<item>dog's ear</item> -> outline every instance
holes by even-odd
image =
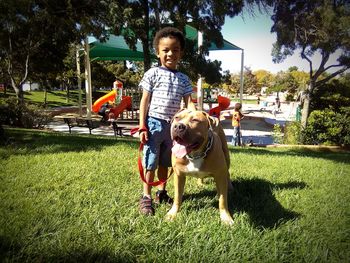
[[[176,113],[171,120],[171,122],[172,124],[174,120],[177,115],[178,114],[183,111],[188,110],[186,108],[182,108],[177,112]]]
[[[219,119],[215,117],[210,116],[208,113],[204,112],[203,113],[206,117],[208,121],[209,125],[209,128],[213,129],[214,128],[218,126],[219,124]]]
[[[193,103],[189,103],[187,107],[188,110],[192,111],[196,111],[197,110],[195,104]]]

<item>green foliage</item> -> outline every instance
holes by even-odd
[[[309,117],[307,126],[305,128],[302,133],[303,142],[307,144],[315,144],[338,145],[350,145],[350,107],[341,108],[339,112],[336,112],[330,109],[320,110],[316,110],[311,113]]]
[[[273,131],[273,142],[276,144],[281,144],[283,141],[283,137],[282,128],[280,124],[274,124]]]
[[[21,0],[1,0],[0,5],[0,58],[6,62],[0,65],[10,70],[7,72],[11,78],[12,85],[20,101],[23,102],[23,94],[22,85],[27,79],[31,77],[42,80],[50,74],[55,75],[64,70],[64,65],[63,61],[68,52],[71,43],[80,43],[82,39],[91,34],[99,36],[106,32],[105,22],[107,9],[105,1],[89,1],[83,4],[78,1],[63,0],[58,2],[48,1]]]
[[[333,79],[333,80],[325,84],[320,86],[315,89],[312,95],[312,102],[310,108],[313,110],[321,110],[326,108],[330,108],[338,112],[341,107],[350,107],[350,73],[344,76],[337,79]]]
[[[294,121],[296,122],[291,122],[286,124],[284,131],[283,143],[289,145],[296,145],[301,144],[301,132],[302,128],[300,122]]]
[[[234,227],[227,227],[220,223],[215,183],[210,179],[205,180],[205,185],[199,186],[195,178],[187,178],[183,205],[174,223],[163,220],[169,208],[166,204],[158,206],[154,217],[142,217],[138,211],[141,183],[137,170],[138,140],[125,139],[41,132],[18,129],[5,129],[12,143],[0,148],[0,243],[0,257],[3,262],[300,262],[347,262],[350,256],[349,220],[347,215],[350,210],[350,193],[348,189],[350,182],[350,153],[321,152],[292,148],[231,148],[231,165],[230,169],[234,190],[229,193],[229,209],[234,218]],[[166,187],[172,197],[174,186],[172,177]]]
[[[0,99],[0,123],[9,125],[17,127],[32,128],[43,128],[51,119],[51,115],[42,108],[33,104],[27,103],[18,104],[18,100],[12,97],[7,99]]]
[[[341,74],[350,68],[350,58],[349,54],[350,44],[350,36],[347,29],[350,28],[350,10],[348,1],[326,1],[322,0],[308,1],[290,0],[292,1],[274,1],[273,25],[270,32],[277,34],[277,40],[274,44],[272,53],[273,57],[273,61],[279,63],[289,56],[293,55],[295,51],[300,51],[300,56],[309,63],[309,74],[307,94],[313,94],[313,90],[335,77]],[[312,98],[305,96],[302,118],[303,127],[307,124],[308,119],[312,102]],[[321,54],[321,61],[316,63],[314,62],[317,53]],[[332,73],[323,78],[323,74],[330,69],[335,69]]]

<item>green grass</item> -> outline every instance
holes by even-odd
[[[74,106],[78,106],[78,90],[71,90],[70,93],[69,100],[67,101],[66,91],[49,91],[47,94],[47,107],[51,108],[51,107]],[[44,102],[44,91],[40,91],[36,90],[37,91],[30,91],[24,92],[24,97],[26,101],[36,104],[42,105]],[[107,91],[93,91],[93,101],[104,95]],[[8,90],[6,95],[2,92],[0,92],[0,98],[15,97],[13,90]],[[256,100],[248,99],[243,99],[243,104],[256,104]],[[84,105],[86,97],[84,91],[82,91],[82,102]],[[230,99],[235,102],[240,102],[239,98]]]
[[[78,90],[71,90],[68,101],[66,91],[47,91],[47,107],[49,108],[53,107],[72,106],[78,106]],[[24,100],[32,103],[35,104],[43,105],[45,100],[44,95],[44,91],[24,91]],[[4,92],[0,92],[0,98],[16,97],[13,90],[8,90],[5,96]],[[104,95],[108,91],[97,91],[93,93],[94,100]],[[82,102],[84,105],[86,97],[84,91],[82,91]]]
[[[230,210],[234,217],[235,223],[233,228],[220,224],[215,187],[213,179],[207,179],[201,188],[193,177],[187,180],[183,205],[178,217],[174,222],[167,222],[163,219],[169,207],[163,205],[157,208],[155,217],[142,217],[138,211],[138,202],[141,192],[141,184],[137,168],[138,142],[130,139],[64,134],[7,128],[8,144],[0,147],[0,257],[3,262],[136,262],[349,262],[350,256],[350,153],[319,152],[300,149],[231,148],[231,176],[235,190],[229,196]],[[167,190],[173,195],[173,184],[171,179]]]

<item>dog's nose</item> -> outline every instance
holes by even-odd
[[[180,132],[180,133],[186,130],[186,125],[182,123],[178,123],[174,125],[174,127],[175,131]]]

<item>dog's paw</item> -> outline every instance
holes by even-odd
[[[228,212],[221,212],[220,214],[220,218],[223,223],[227,225],[231,225],[229,226],[233,225],[234,222],[232,217],[231,216]]]
[[[176,214],[173,214],[167,213],[165,217],[165,220],[170,222],[175,220],[176,216]]]
[[[177,213],[177,209],[175,208],[171,208],[167,214],[166,213],[165,220],[168,221],[174,221],[174,220],[176,217]]]

